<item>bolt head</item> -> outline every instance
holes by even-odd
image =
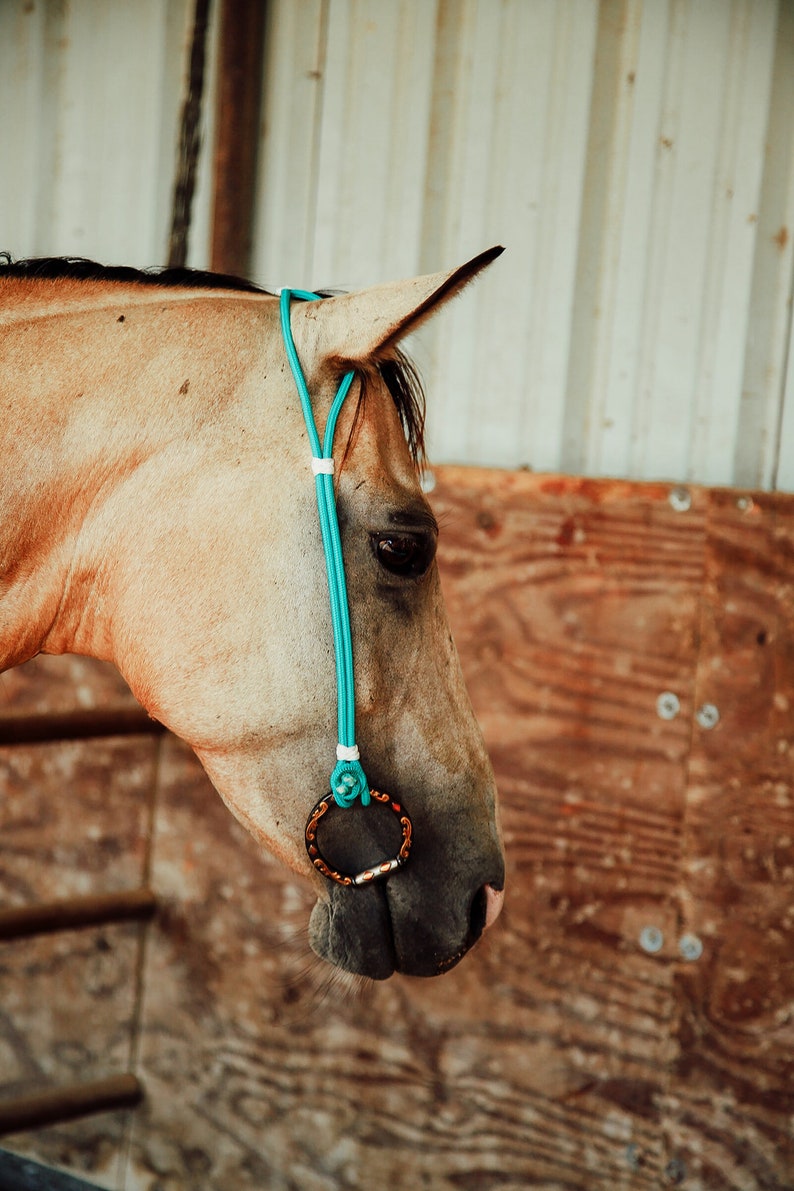
[[[668,499],[671,506],[676,512],[686,512],[691,508],[692,502],[691,492],[685,487],[681,486],[671,489]]]
[[[668,1184],[679,1186],[684,1182],[686,1175],[686,1169],[683,1162],[677,1158],[673,1158],[667,1164],[664,1170],[664,1176]]]
[[[720,713],[718,708],[714,704],[706,703],[700,706],[696,713],[696,719],[699,726],[705,730],[710,730],[716,726],[720,719]]]
[[[656,704],[657,713],[660,718],[668,721],[673,719],[680,713],[680,701],[678,697],[674,692],[664,691],[658,696]]]
[[[633,1142],[626,1147],[625,1155],[627,1163],[631,1170],[638,1171],[642,1169],[643,1162],[642,1157],[642,1152],[637,1144]]]
[[[696,961],[703,955],[703,943],[695,934],[684,934],[679,941],[679,952],[682,958],[690,963]]]
[[[641,930],[639,938],[640,945],[643,950],[650,954],[656,954],[661,950],[664,944],[664,936],[662,931],[656,926],[646,926]]]

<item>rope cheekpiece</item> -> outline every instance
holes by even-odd
[[[298,391],[312,451],[311,465],[315,476],[317,500],[330,597],[337,678],[338,760],[330,778],[330,788],[339,807],[350,807],[359,797],[364,807],[370,803],[370,787],[359,760],[355,739],[355,712],[352,644],[346,582],[333,483],[333,440],[338,417],[355,375],[352,370],[344,375],[330,409],[321,446],[312,408],[311,399],[291,332],[290,307],[292,297],[307,301],[319,300],[319,295],[301,290],[281,289],[280,308],[282,332],[289,362]]]
[[[407,863],[412,841],[412,823],[403,806],[387,794],[371,790],[360,761],[360,755],[355,740],[354,670],[347,590],[334,490],[333,440],[337,419],[355,375],[351,370],[342,379],[328,415],[321,449],[310,397],[292,336],[290,321],[290,304],[293,296],[306,301],[319,300],[319,295],[304,291],[284,289],[280,293],[280,309],[282,332],[289,363],[297,386],[312,451],[311,465],[314,476],[331,606],[337,685],[338,742],[336,752],[337,762],[330,776],[331,795],[324,796],[310,813],[305,830],[305,844],[312,864],[323,876],[346,887],[362,887],[387,877]],[[345,808],[352,806],[358,797],[366,807],[372,798],[389,809],[400,820],[401,842],[397,856],[377,862],[357,873],[340,872],[322,856],[317,838],[318,823],[334,806]]]

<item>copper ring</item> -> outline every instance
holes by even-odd
[[[402,839],[400,849],[394,858],[384,860],[355,874],[342,873],[333,868],[322,855],[316,838],[318,825],[323,817],[337,804],[331,792],[323,797],[312,810],[305,829],[305,839],[307,851],[313,866],[326,878],[344,886],[361,887],[387,877],[404,866],[408,859],[412,841],[412,823],[404,807],[388,794],[371,790],[371,797],[382,804],[388,806],[399,819],[402,830]]]

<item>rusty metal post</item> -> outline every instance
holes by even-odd
[[[255,190],[260,126],[260,110],[264,53],[266,4],[262,0],[221,0],[214,165],[211,266],[214,271],[247,277],[251,266]]]

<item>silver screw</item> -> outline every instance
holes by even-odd
[[[664,1171],[664,1175],[667,1181],[674,1185],[682,1185],[686,1176],[686,1169],[684,1164],[679,1158],[673,1158],[667,1164]]]
[[[664,936],[662,932],[658,927],[652,926],[645,926],[640,933],[639,940],[641,948],[648,953],[653,954],[658,953],[664,945]]]
[[[691,962],[697,961],[703,954],[703,944],[699,937],[692,934],[684,934],[679,941],[679,952],[684,960]]]
[[[637,1144],[633,1142],[626,1147],[625,1155],[627,1163],[632,1171],[639,1171],[642,1167],[642,1152]]]
[[[706,730],[714,728],[720,719],[719,709],[713,704],[709,703],[705,703],[696,711],[696,720],[700,727]]]
[[[742,496],[737,499],[736,504],[738,509],[742,512],[750,512],[754,506],[754,502],[752,498],[748,496]]]
[[[672,508],[678,512],[686,512],[691,508],[692,500],[690,491],[684,487],[674,487],[669,494],[669,502]]]
[[[672,720],[680,713],[680,701],[676,694],[669,691],[664,691],[658,696],[656,704],[658,716],[664,720]]]
[[[424,493],[430,493],[436,488],[436,475],[430,470],[424,470],[421,475],[420,480],[420,487]]]

